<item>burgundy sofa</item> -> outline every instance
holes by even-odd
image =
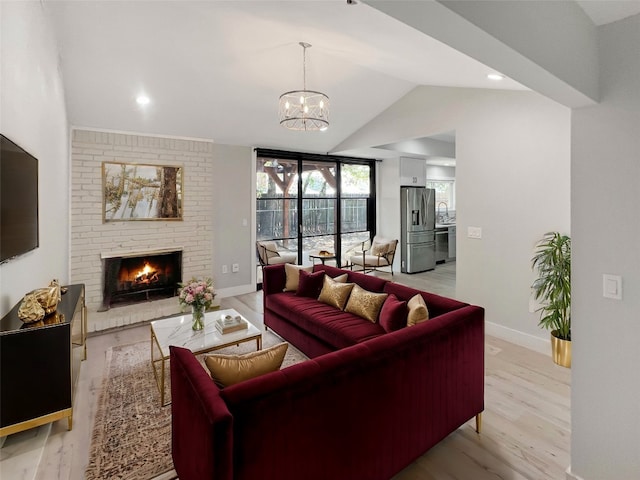
[[[301,300],[292,292],[282,292],[285,277],[283,264],[264,268],[264,323],[312,359],[220,390],[190,350],[171,346],[172,452],[175,470],[181,480],[253,480],[257,479],[290,480],[388,480],[434,445],[475,416],[477,423],[484,408],[484,309],[421,291],[432,317],[428,321],[389,333],[364,325],[359,328],[353,319],[327,310],[314,299]],[[408,300],[417,290],[375,277],[349,271],[349,278],[367,290],[394,293],[400,300]],[[311,317],[328,319],[326,331],[342,334],[328,336]],[[316,265],[332,276],[345,272],[328,266]]]

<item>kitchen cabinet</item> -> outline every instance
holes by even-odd
[[[400,157],[400,186],[426,186],[426,160],[424,159],[405,157]]]

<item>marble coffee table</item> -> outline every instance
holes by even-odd
[[[233,309],[226,309],[205,313],[204,329],[199,331],[192,330],[192,315],[190,314],[162,319],[150,322],[151,340],[151,363],[158,388],[160,392],[161,406],[167,405],[171,402],[165,403],[165,386],[166,364],[169,359],[169,345],[187,348],[195,354],[200,354],[255,340],[257,350],[262,349],[262,336],[261,331],[245,319],[241,317],[248,324],[249,328],[225,334],[220,333],[214,324],[216,320],[225,315],[238,316],[238,312]]]

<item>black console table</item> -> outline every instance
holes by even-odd
[[[37,323],[25,324],[19,319],[17,313],[21,301],[0,320],[0,380],[2,384],[0,390],[0,437],[65,418],[69,419],[67,428],[72,429],[73,395],[80,368],[80,361],[86,359],[87,317],[85,299],[84,284],[69,285],[55,312]]]

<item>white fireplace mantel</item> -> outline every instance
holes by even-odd
[[[101,253],[101,259],[118,258],[123,258],[136,257],[148,255],[158,255],[180,251],[180,252],[184,251],[184,246],[179,246],[177,247],[172,247],[156,249],[140,251],[132,251],[128,250],[123,252],[113,252]]]

